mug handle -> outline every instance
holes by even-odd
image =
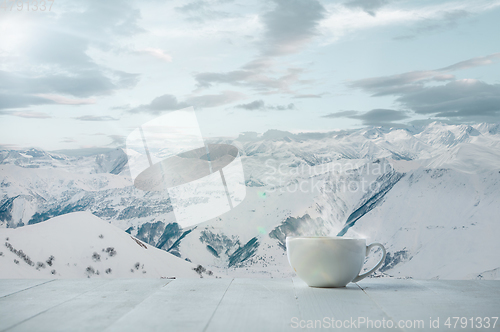
[[[363,274],[357,276],[352,282],[357,282],[365,278],[370,275],[382,265],[385,260],[386,254],[386,250],[382,244],[378,243],[373,243],[366,247],[366,255],[367,257],[371,249],[372,248],[376,246],[380,247],[382,249],[383,253],[382,257],[375,267]]]

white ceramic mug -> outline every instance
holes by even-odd
[[[339,237],[286,237],[286,243],[288,259],[291,266],[300,278],[306,282],[310,287],[344,287],[350,282],[357,282],[370,275],[382,265],[386,256],[386,251],[383,245],[379,243],[373,243],[366,247],[366,239],[359,239]],[[383,253],[382,257],[375,267],[365,273],[360,274],[365,258],[369,253],[371,248],[376,246],[380,247]]]

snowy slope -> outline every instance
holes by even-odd
[[[0,229],[0,237],[3,241],[0,258],[0,278],[82,278],[86,277],[99,278],[144,278],[177,277],[199,277],[198,273],[194,271],[195,265],[142,242],[88,212],[76,212],[57,217],[35,225],[31,225],[15,229]]]
[[[347,236],[357,236],[362,235],[370,241],[382,242],[391,254],[387,260],[387,264],[382,271],[394,276],[400,276],[424,279],[473,279],[477,278],[500,279],[500,274],[488,272],[500,270],[500,261],[498,257],[500,246],[498,239],[500,232],[500,173],[496,171],[488,173],[476,174],[461,173],[450,169],[419,169],[404,176],[385,197],[384,202],[357,221],[356,225],[348,231]]]

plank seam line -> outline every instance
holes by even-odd
[[[358,283],[355,283],[372,301],[388,318],[395,322],[396,320],[390,315],[379,305],[377,301],[370,296]],[[406,330],[399,327],[397,328],[401,331],[405,331]]]
[[[42,283],[20,290],[13,293],[8,294],[3,296],[0,296],[0,298],[4,298],[10,296],[24,291],[32,288],[36,287],[52,282],[56,280],[57,279],[53,279]]]
[[[109,281],[101,285],[97,286],[90,289],[71,298],[67,300],[40,312],[15,324],[6,328],[0,332],[2,332],[7,331],[21,324],[38,316],[50,310],[60,306],[77,298],[87,293],[103,286],[110,282]]]
[[[208,321],[206,325],[202,331],[205,332],[207,329],[211,321],[215,315],[215,314],[221,303],[231,285],[234,280],[234,277],[229,284],[224,292],[224,293],[221,298],[214,311]]]
[[[175,279],[169,279],[171,280],[167,280],[167,282],[160,288],[162,289],[166,287],[168,285],[172,283]]]

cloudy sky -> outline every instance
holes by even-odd
[[[137,126],[167,112],[190,106],[195,108],[203,136],[233,136],[245,131],[264,132],[269,129],[299,131],[320,131],[367,126],[392,126],[421,125],[434,120],[451,123],[500,122],[500,0],[449,1],[403,0],[289,0],[255,1],[230,0],[160,1],[56,1],[44,11],[15,7],[0,7],[0,148],[40,147],[47,150],[122,146],[124,138]]]

